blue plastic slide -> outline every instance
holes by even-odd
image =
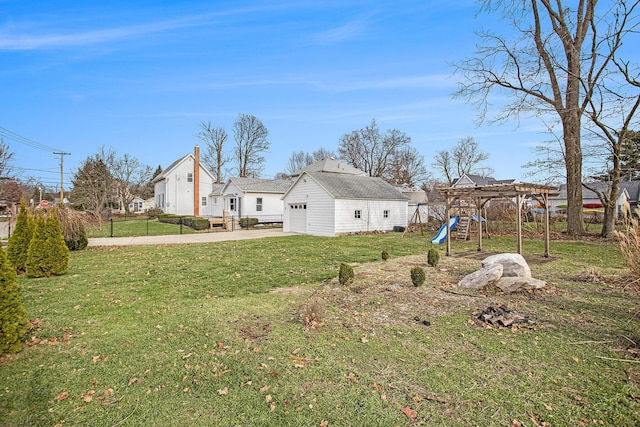
[[[442,244],[446,239],[446,230],[445,228],[446,224],[443,224],[436,235],[431,241],[431,243],[436,244]],[[449,221],[449,230],[453,230],[457,224],[459,220],[459,216],[455,216],[454,218],[450,218]]]

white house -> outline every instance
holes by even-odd
[[[209,208],[208,215],[215,217],[222,217],[225,206],[224,199],[222,191],[226,184],[221,184],[213,183],[211,189],[209,196]]]
[[[137,195],[129,204],[129,212],[136,214],[142,214],[155,207],[155,198],[143,199]]]
[[[153,180],[155,204],[166,213],[181,215],[206,216],[210,215],[209,197],[214,179],[212,175],[200,162],[199,147],[196,146],[193,154],[188,154],[174,162]]]
[[[582,191],[583,199],[583,207],[587,214],[592,214],[598,210],[602,210],[602,203],[597,193],[591,190],[592,189],[602,193],[609,193],[610,183],[606,182],[593,182],[585,185],[591,189],[583,187]],[[629,203],[632,208],[637,207],[640,193],[640,182],[636,181],[621,181],[619,191],[616,200],[616,206],[615,215],[619,216],[623,204]],[[550,211],[552,214],[565,213],[567,206],[567,193],[566,184],[560,185],[558,195],[549,198]]]
[[[460,187],[482,185],[480,186],[490,185],[507,184],[511,184],[515,182],[515,179],[509,179],[497,180],[491,177],[485,177],[480,175],[470,174],[463,174],[461,177],[454,181],[452,187]]]
[[[222,196],[224,200],[224,209],[232,216],[239,218],[257,218],[259,223],[279,222],[283,222],[283,206],[282,197],[292,184],[292,180],[247,178],[237,178],[230,178],[221,191]]]
[[[309,166],[293,175],[298,177],[283,197],[284,204],[283,231],[301,233],[320,236],[333,236],[355,232],[388,231],[397,226],[406,227],[408,220],[408,198],[395,188],[380,178],[369,177],[360,170],[344,164],[332,158],[328,158]]]

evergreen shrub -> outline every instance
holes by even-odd
[[[437,267],[440,257],[438,250],[431,248],[433,249],[429,249],[427,257],[427,261],[429,266],[433,267]]]
[[[20,203],[20,210],[17,216],[15,228],[13,233],[9,239],[7,249],[7,257],[10,262],[18,272],[22,272],[26,271],[26,265],[28,249],[33,233],[33,223],[28,213],[25,200],[23,198]]]
[[[425,281],[425,274],[424,270],[420,267],[418,266],[414,266],[411,270],[411,279],[413,284],[417,287],[422,285]]]
[[[339,282],[341,285],[345,285],[349,283],[353,280],[354,276],[354,272],[352,267],[344,263],[340,263],[339,274]]]
[[[28,329],[28,317],[25,309],[21,302],[15,269],[8,260],[4,250],[0,247],[0,354],[12,352],[18,352],[22,347],[21,339]]]

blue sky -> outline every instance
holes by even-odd
[[[474,1],[290,1],[22,1],[0,0],[0,126],[48,147],[65,152],[65,188],[80,163],[103,146],[132,155],[148,165],[165,167],[194,148],[201,121],[225,127],[232,140],[233,124],[239,113],[254,114],[269,128],[271,145],[263,176],[270,177],[285,169],[291,152],[302,149],[310,152],[322,147],[335,150],[341,135],[368,125],[374,117],[382,130],[396,128],[409,135],[429,166],[436,151],[451,148],[458,140],[471,135],[487,153],[496,178],[523,178],[522,165],[533,158],[531,147],[549,139],[537,122],[476,127],[474,109],[450,98],[457,84],[450,64],[472,53],[476,42],[473,31],[489,24],[478,19]],[[15,155],[15,165],[23,176],[34,176],[53,186],[59,181],[59,156],[5,137]]]

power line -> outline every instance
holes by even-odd
[[[0,126],[0,136],[7,139],[35,148],[42,150],[51,152],[55,154],[55,152],[59,152],[63,151],[40,143],[25,137],[5,128]]]

